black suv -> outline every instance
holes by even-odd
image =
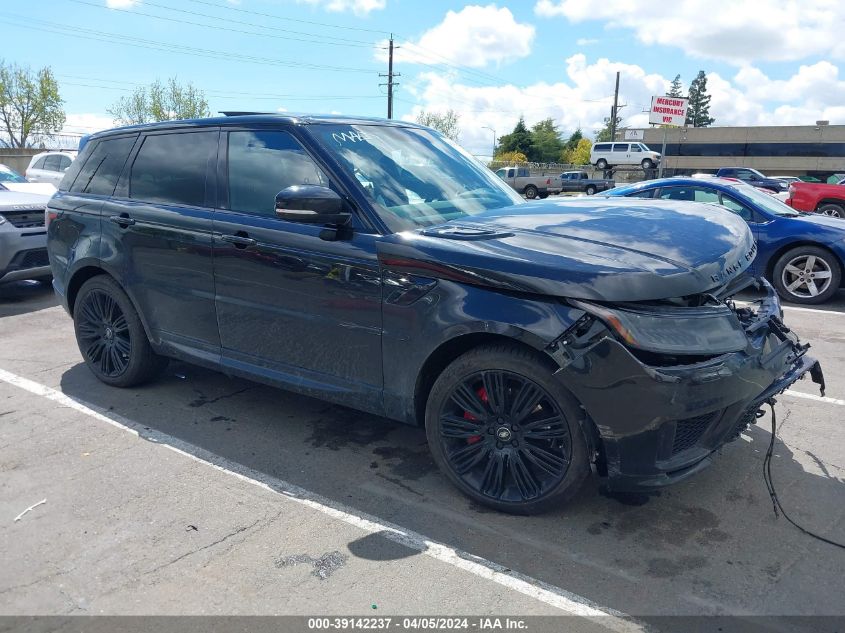
[[[434,456],[449,479],[474,500],[508,512],[536,512],[569,499],[592,470],[614,489],[648,489],[682,479],[707,464],[713,452],[744,429],[761,405],[808,372],[821,384],[820,367],[782,322],[779,303],[767,284],[743,275],[756,252],[752,236],[742,218],[713,205],[617,198],[525,202],[472,157],[431,129],[404,123],[367,119],[244,115],[116,129],[90,136],[48,207],[48,245],[55,286],[74,322],[77,340],[88,367],[105,383],[126,388],[154,378],[169,358],[177,358],[424,427]],[[766,292],[758,304],[739,308],[729,298],[752,283]]]

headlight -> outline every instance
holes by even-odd
[[[569,300],[573,305],[599,318],[613,330],[628,346],[657,353],[676,355],[712,355],[744,350],[747,345],[746,335],[735,314],[727,306],[715,307],[679,307],[655,308],[611,307],[575,300]]]

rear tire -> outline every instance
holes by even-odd
[[[608,164],[606,160],[604,159],[600,159],[596,162],[595,166],[599,169],[604,170],[608,168]]]
[[[552,369],[531,350],[505,344],[483,346],[465,353],[450,364],[437,379],[428,398],[425,417],[427,439],[435,461],[452,483],[472,500],[500,511],[517,514],[535,514],[562,506],[578,492],[590,472],[587,446],[581,426],[583,414],[575,398],[554,378]]]
[[[531,199],[535,199],[538,195],[538,188],[533,185],[529,185],[525,187],[524,192],[526,198]]]
[[[818,213],[831,217],[840,218],[845,218],[845,207],[832,203],[825,203],[820,206],[817,210]]]
[[[89,368],[100,381],[113,386],[128,387],[145,383],[160,373],[167,364],[167,359],[154,353],[139,317],[129,298],[116,281],[104,274],[87,280],[79,290],[74,306],[74,327],[78,345],[84,359]]]
[[[841,264],[833,254],[822,248],[811,246],[800,246],[785,253],[776,263],[773,270],[773,283],[779,295],[785,300],[801,304],[819,304],[827,301],[839,290],[841,279]]]

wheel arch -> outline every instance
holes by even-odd
[[[836,205],[845,211],[845,199],[829,198],[825,198],[818,201],[815,207],[816,211],[825,205],[830,204]]]

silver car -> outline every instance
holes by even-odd
[[[25,193],[2,190],[0,194],[0,284],[23,279],[34,279],[45,280],[51,277],[46,245],[45,208],[51,196],[41,194]]]
[[[48,151],[33,156],[29,165],[25,173],[26,178],[31,182],[38,183],[49,183],[57,187],[60,183],[66,171],[76,157],[77,151]]]

